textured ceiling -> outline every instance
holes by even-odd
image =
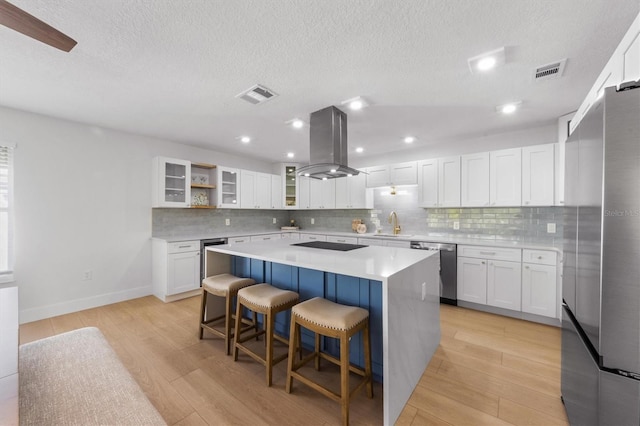
[[[295,161],[308,162],[308,126],[298,131],[283,124],[296,116],[308,120],[309,113],[361,94],[373,104],[360,112],[348,112],[350,157],[355,146],[365,147],[364,156],[415,148],[431,144],[544,125],[577,108],[640,9],[640,0],[386,0],[11,0],[16,5],[79,41],[70,53],[62,52],[0,26],[0,105],[276,162],[287,161],[287,151],[296,153]],[[507,64],[485,75],[471,74],[466,59],[506,45]],[[567,57],[568,61],[563,78],[539,83],[532,82],[533,68]],[[280,94],[276,99],[255,106],[234,97],[257,82]],[[515,115],[505,117],[494,112],[497,105],[521,99],[523,108]],[[409,133],[419,139],[410,147],[401,138]],[[253,137],[251,144],[241,144],[236,138],[242,134]]]

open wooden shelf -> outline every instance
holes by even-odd
[[[206,169],[213,169],[217,167],[216,165],[204,163],[198,163],[192,162],[191,164],[193,168],[194,167]]]
[[[216,206],[204,205],[193,205],[189,208],[200,209],[213,209],[217,208]]]

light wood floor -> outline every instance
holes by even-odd
[[[98,326],[151,401],[170,425],[223,425],[227,424],[330,425],[340,423],[340,410],[337,404],[295,381],[292,394],[285,393],[286,360],[276,367],[272,388],[266,388],[263,367],[242,353],[237,363],[224,354],[222,341],[217,338],[198,339],[198,315],[200,298],[196,297],[166,304],[151,296],[20,325],[20,344],[87,326]],[[442,339],[439,347],[398,421],[398,425],[419,425],[434,424],[473,425],[488,424],[543,425],[568,424],[560,398],[560,330],[556,328],[450,306],[443,305],[441,312]],[[382,388],[378,385],[374,388],[375,398],[369,401],[361,391],[351,402],[351,424],[382,424]],[[327,365],[327,385],[338,384],[337,371]]]

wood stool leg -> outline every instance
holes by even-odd
[[[314,359],[315,364],[315,368],[318,372],[320,369],[320,342],[321,336],[320,334],[316,332],[315,335],[315,361]]]
[[[289,350],[287,362],[287,373],[286,384],[285,388],[287,393],[291,393],[292,382],[293,378],[291,374],[294,368],[295,356],[295,352],[297,348],[299,343],[298,338],[300,334],[300,328],[295,320],[295,316],[292,315],[290,325],[290,333]]]
[[[298,346],[294,348],[299,351],[299,359],[302,360],[303,358],[302,345],[301,332],[301,328],[299,327],[298,326],[296,331],[297,333],[296,338],[298,342]],[[291,334],[290,337],[291,339]]]
[[[230,355],[231,330],[232,308],[233,296],[229,293],[226,298],[226,306],[225,329],[225,337],[226,355]]]
[[[203,338],[204,328],[202,327],[202,323],[206,321],[206,316],[205,318],[206,311],[207,291],[203,290],[201,300],[201,310],[200,314],[199,333],[199,339],[202,340]]]
[[[240,332],[242,324],[241,318],[242,312],[242,305],[239,298],[236,303],[237,304],[236,313],[235,327],[233,346],[233,360],[237,362],[238,356],[238,351],[237,342],[240,338]]]
[[[273,356],[273,347],[274,319],[274,314],[269,310],[264,316],[265,325],[266,333],[266,362],[267,386],[271,387],[272,383],[272,378]]]
[[[342,418],[342,422],[345,426],[349,424],[349,398],[350,394],[349,385],[349,339],[346,332],[340,337],[340,365],[341,387],[341,398]]]
[[[369,323],[368,320],[363,331],[363,339],[365,368],[366,380],[368,380],[367,385],[367,394],[368,398],[373,398],[372,373],[371,347],[370,338],[370,332]]]

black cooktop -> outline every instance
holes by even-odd
[[[312,241],[308,242],[292,244],[292,246],[298,246],[314,248],[341,251],[348,251],[361,248],[368,247],[365,245],[352,244],[340,243],[329,242],[323,241]]]

